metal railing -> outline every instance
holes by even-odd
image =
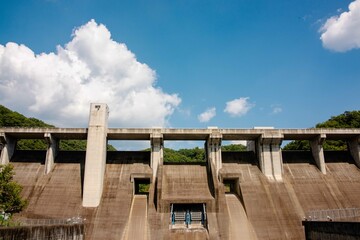
[[[32,226],[51,225],[58,225],[77,224],[84,224],[86,219],[78,216],[77,217],[73,217],[65,219],[19,219],[18,221],[20,224],[20,226]]]
[[[345,208],[341,209],[333,209],[319,210],[315,210],[309,211],[306,215],[305,220],[310,221],[322,221],[343,220],[350,220],[354,218],[360,217],[360,208]]]

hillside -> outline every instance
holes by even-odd
[[[164,149],[164,162],[205,162],[205,151],[203,148],[195,147],[196,148],[188,149],[183,149],[175,150],[167,148]],[[222,146],[222,151],[246,151],[246,147],[240,144],[232,144],[228,145]]]
[[[0,127],[34,127],[51,128],[56,127],[46,123],[41,120],[31,117],[29,118],[17,112],[11,110],[1,105],[0,106]],[[17,149],[22,150],[43,150],[47,149],[47,145],[44,140],[19,140],[17,143]],[[82,140],[61,140],[59,146],[61,150],[86,150],[86,141]],[[108,150],[116,150],[112,145],[108,145]]]
[[[345,111],[344,113],[336,116],[333,116],[329,119],[324,122],[316,124],[315,128],[360,128],[360,111]],[[310,146],[309,141],[301,140],[297,140],[291,142],[284,147],[283,150],[309,150]],[[346,150],[347,148],[346,142],[342,141],[336,141],[326,140],[323,145],[324,150]]]

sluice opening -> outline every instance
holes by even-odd
[[[236,190],[237,183],[236,179],[225,179],[224,178],[223,183],[225,187],[225,193],[236,193],[237,195],[237,188]]]
[[[206,204],[202,203],[194,204],[176,204],[174,203],[170,205],[170,213],[171,227],[172,229],[181,228],[193,229],[196,228],[207,228]]]
[[[141,179],[135,179],[134,182],[134,194],[137,195],[147,195],[149,194],[150,184],[150,179],[148,178],[145,178]]]

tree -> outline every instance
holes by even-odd
[[[344,113],[336,116],[333,116],[328,120],[324,122],[316,124],[315,128],[360,128],[360,111],[345,111]],[[346,150],[347,148],[346,142],[341,140],[326,140],[323,145],[324,150]],[[287,150],[309,150],[310,146],[309,141],[301,140],[297,140],[289,143],[282,149]]]
[[[12,111],[4,106],[0,105],[0,127],[31,127],[50,128],[54,128],[55,126],[46,123],[38,119],[32,117],[28,118],[18,112]],[[47,145],[44,140],[34,139],[22,139],[17,142],[17,146],[15,147],[19,150],[47,150]],[[60,143],[60,149],[65,150],[86,150],[86,140],[61,140]],[[108,145],[107,148],[110,152],[116,150],[112,145]]]
[[[205,160],[205,153],[204,149],[203,149],[196,147],[192,149],[183,149],[175,150],[167,148],[164,148],[164,162],[204,162]]]
[[[10,222],[12,214],[17,213],[21,211],[25,208],[27,204],[27,200],[21,198],[20,194],[22,190],[22,186],[13,180],[13,176],[14,174],[13,170],[13,166],[9,164],[5,165],[0,165],[0,225],[8,225]]]
[[[247,150],[246,146],[245,146],[241,144],[232,144],[228,145],[222,146],[222,151],[245,151]]]

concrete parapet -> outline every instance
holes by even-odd
[[[10,161],[13,154],[15,150],[16,144],[16,140],[8,136],[4,133],[0,133],[0,141],[3,146],[1,152],[1,164],[8,164]]]
[[[315,160],[316,164],[320,171],[324,174],[326,174],[326,168],[324,155],[323,148],[323,143],[326,138],[326,134],[320,134],[312,140],[310,141],[311,149],[313,157]]]
[[[360,135],[354,138],[349,141],[348,142],[349,152],[350,150],[351,155],[353,158],[358,168],[359,167],[360,169],[360,146],[359,148]]]
[[[86,153],[85,168],[84,180],[83,197],[83,207],[97,207],[100,202],[102,194],[106,160],[107,140],[107,130],[108,108],[106,104],[92,103],[90,109],[90,114],[88,132]]]
[[[257,149],[260,168],[264,175],[270,179],[273,179],[278,181],[282,181],[283,169],[282,157],[280,145],[281,145],[283,138],[283,134],[276,132],[273,134],[264,134],[260,137],[258,141],[258,145]]]
[[[59,147],[58,140],[49,133],[45,133],[44,136],[46,143],[47,141],[48,146],[47,153],[46,151],[45,170],[45,174],[48,174],[52,170],[54,165],[55,159],[57,155]]]

